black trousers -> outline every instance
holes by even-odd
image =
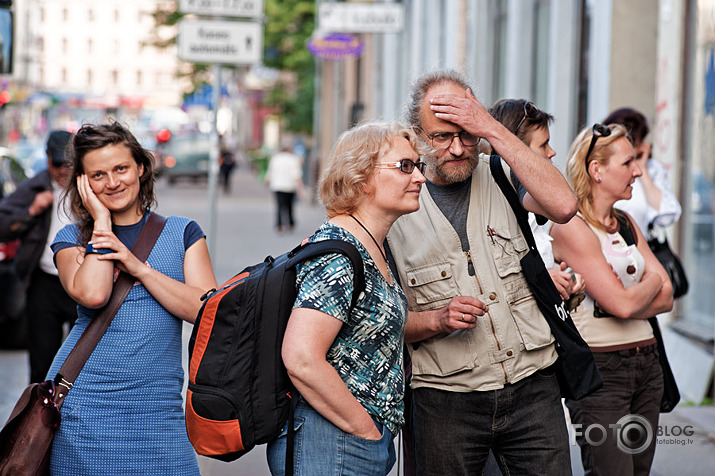
[[[278,207],[277,210],[277,221],[276,226],[280,228],[284,226],[294,227],[293,208],[293,204],[295,196],[295,192],[280,192],[275,192]]]
[[[71,299],[62,286],[58,277],[36,269],[32,274],[27,291],[27,300],[26,311],[28,318],[28,345],[30,365],[30,382],[43,382],[63,339],[63,325],[66,321],[73,325],[77,316],[77,303]]]

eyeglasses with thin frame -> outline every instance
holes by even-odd
[[[523,111],[524,109],[524,114],[522,118],[514,131],[515,136],[522,125],[527,118],[535,118],[538,114],[539,110],[530,100],[524,103]]]
[[[595,146],[596,142],[599,137],[608,137],[611,133],[611,129],[606,125],[599,123],[595,123],[592,127],[593,134],[587,153],[585,157],[586,164],[588,164],[588,159]]]
[[[376,164],[376,167],[379,168],[398,169],[402,172],[408,174],[412,174],[412,173],[416,167],[420,172],[420,173],[424,174],[426,168],[426,164],[424,161],[420,160],[417,162],[405,158],[395,162],[389,163],[384,163]]]
[[[436,149],[448,149],[451,145],[455,137],[458,137],[463,147],[471,147],[477,145],[481,138],[464,131],[456,132],[438,132],[431,135],[424,130],[423,128],[418,126],[421,131],[430,139],[432,147]]]

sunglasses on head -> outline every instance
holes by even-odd
[[[527,118],[534,118],[539,114],[539,110],[531,101],[527,101],[524,105],[523,110],[524,110],[524,114],[522,118],[514,131],[515,136],[522,125]]]
[[[593,150],[595,146],[596,142],[599,137],[608,137],[611,133],[611,129],[606,125],[598,123],[595,123],[592,127],[593,134],[591,140],[585,159],[585,160],[588,165],[588,158]]]
[[[424,174],[426,166],[426,163],[421,160],[417,162],[405,158],[393,163],[383,163],[375,165],[377,168],[381,168],[398,169],[402,172],[407,174],[411,174],[416,167],[420,172],[420,173]]]

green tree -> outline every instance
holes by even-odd
[[[287,129],[294,132],[312,134],[315,61],[307,48],[307,43],[314,30],[315,20],[315,2],[311,0],[265,0],[264,51],[264,65],[293,74],[280,76],[287,79],[281,80],[267,98],[267,104],[276,107],[282,114]]]

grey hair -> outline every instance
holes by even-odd
[[[437,84],[448,83],[456,84],[465,89],[471,88],[466,77],[455,70],[447,69],[445,70],[437,70],[426,74],[418,78],[411,86],[409,98],[405,113],[405,122],[410,126],[415,127],[420,125],[420,118],[419,113],[427,91],[433,86]]]

